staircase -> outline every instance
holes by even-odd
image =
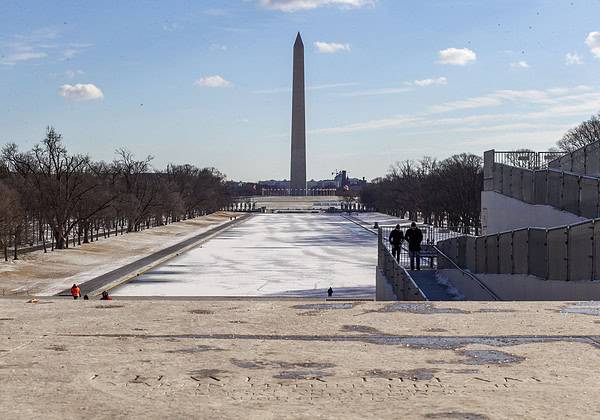
[[[428,269],[417,271],[409,271],[409,274],[425,295],[428,301],[450,301],[455,299],[448,293],[447,287],[438,283],[436,276],[436,270]]]

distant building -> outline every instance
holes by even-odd
[[[334,179],[335,185],[336,183],[336,188],[343,189],[346,187],[349,189],[355,189],[361,187],[367,183],[367,182],[364,176],[362,179],[356,178],[349,178],[347,170],[340,170],[336,175]]]
[[[307,195],[311,196],[318,195],[335,195],[345,190],[349,190],[355,192],[359,191],[367,182],[364,177],[362,179],[356,178],[349,178],[347,170],[338,171],[334,179],[315,180],[313,179],[307,181]],[[290,181],[286,179],[282,180],[262,180],[252,183],[237,181],[228,181],[227,184],[234,196],[244,196],[259,195],[278,196],[293,195],[290,189]]]
[[[337,188],[337,186],[334,180],[317,180],[319,181],[312,179],[314,180],[309,180],[307,183],[307,187],[308,189],[319,188],[325,188],[329,189],[333,188]]]

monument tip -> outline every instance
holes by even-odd
[[[303,42],[299,31],[297,34],[297,35],[295,43],[298,44],[303,44]]]

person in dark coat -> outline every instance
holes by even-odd
[[[392,255],[399,263],[399,259],[401,250],[401,246],[404,239],[404,235],[401,229],[400,230],[400,225],[396,225],[395,229],[390,232],[389,239],[392,249]]]
[[[415,258],[417,270],[420,270],[420,259],[421,243],[423,239],[423,235],[421,230],[416,227],[416,223],[412,222],[410,228],[405,232],[404,238],[408,243],[409,247],[410,265],[410,269],[414,271],[415,265]]]

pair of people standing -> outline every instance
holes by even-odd
[[[399,262],[402,243],[405,239],[408,243],[409,248],[410,266],[411,271],[415,269],[415,259],[416,261],[416,269],[420,271],[420,258],[421,244],[423,237],[421,230],[416,227],[416,223],[412,221],[411,226],[405,233],[400,229],[400,225],[396,225],[395,229],[390,232],[389,241],[392,247],[392,255]]]

